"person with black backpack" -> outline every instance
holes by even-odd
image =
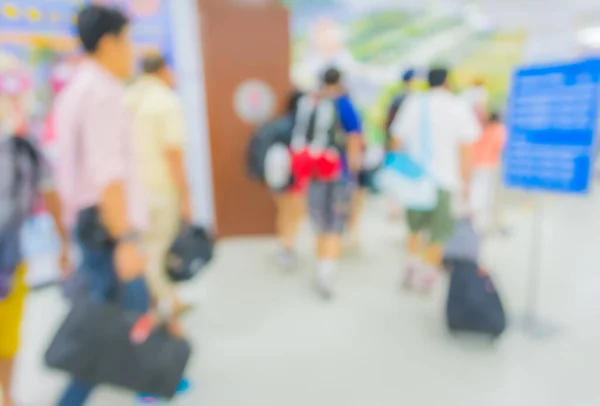
[[[300,99],[292,139],[292,164],[295,180],[299,184],[304,184],[309,179],[308,202],[309,215],[317,233],[317,254],[316,287],[320,295],[326,299],[332,298],[336,264],[341,254],[342,238],[347,227],[351,209],[352,192],[357,183],[358,174],[362,166],[363,142],[360,119],[343,85],[341,71],[331,67],[323,74],[321,90]]]
[[[306,213],[306,203],[305,190],[294,183],[290,176],[289,159],[289,151],[298,103],[303,93],[297,90],[293,90],[288,97],[286,112],[282,115],[258,128],[252,137],[247,150],[247,169],[249,176],[267,185],[275,201],[277,213],[276,220],[276,229],[281,248],[277,258],[280,265],[286,269],[292,269],[296,263],[295,245],[297,235]],[[283,154],[283,162],[278,158]],[[278,151],[280,156],[276,156]],[[277,178],[274,182],[273,178]]]

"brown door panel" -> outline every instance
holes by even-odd
[[[248,79],[257,79],[266,82],[274,91],[281,111],[290,88],[289,76],[290,54],[288,16],[284,8],[275,4],[263,7],[257,7],[205,2],[200,0],[200,14],[203,44],[203,54],[209,126],[216,218],[220,236],[270,235],[274,233],[275,213],[273,201],[265,187],[247,177],[245,165],[246,148],[254,127],[240,119],[234,109],[234,95],[239,85]]]

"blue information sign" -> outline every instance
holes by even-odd
[[[517,69],[514,74],[509,101],[507,122],[509,135],[504,158],[504,182],[509,187],[560,193],[584,194],[588,191],[595,154],[595,147],[598,124],[598,112],[600,85],[600,60],[593,59],[558,65],[530,66]]]

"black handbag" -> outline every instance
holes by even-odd
[[[115,302],[98,303],[88,299],[79,299],[59,329],[45,355],[46,364],[51,368],[66,372],[76,379],[84,382],[113,385],[139,393],[146,393],[169,399],[175,395],[191,354],[191,346],[187,341],[173,337],[164,329],[155,330],[143,344],[133,344],[129,337],[131,330],[142,314],[124,309]]]
[[[183,225],[167,256],[167,273],[171,281],[176,282],[183,282],[191,279],[197,275],[212,259],[214,254],[214,239],[205,228],[191,225]]]

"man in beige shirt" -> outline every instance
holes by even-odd
[[[148,280],[154,297],[160,303],[182,307],[166,274],[166,257],[169,249],[177,235],[181,221],[191,221],[190,198],[185,169],[184,156],[186,133],[181,103],[173,89],[174,78],[163,56],[156,53],[149,53],[143,59],[143,73],[129,88],[126,95],[126,105],[132,114],[135,149],[140,167],[140,172],[148,201],[150,222],[149,229],[144,235],[144,244],[148,254]]]

